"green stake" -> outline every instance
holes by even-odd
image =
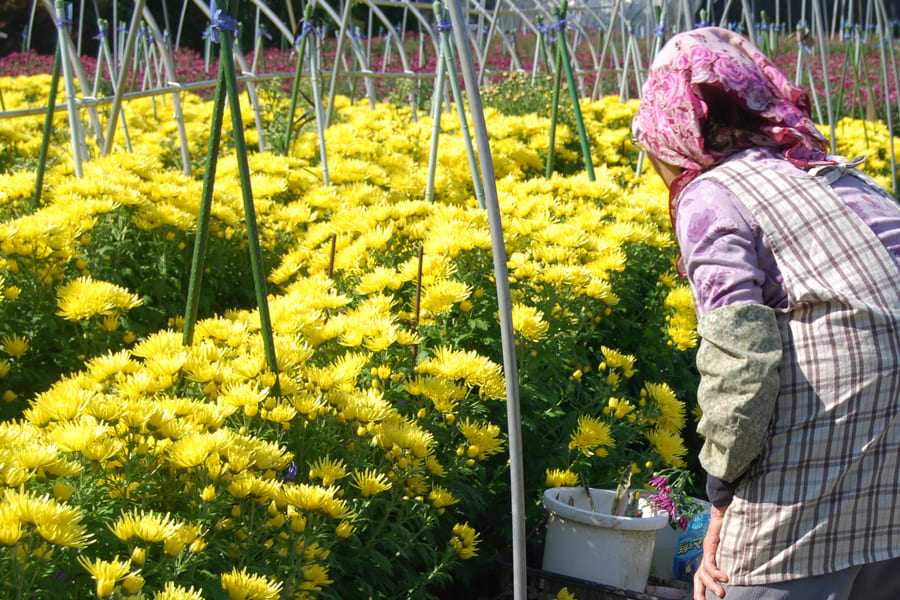
[[[204,171],[198,222],[193,254],[183,334],[183,345],[191,345],[199,306],[199,297],[204,269],[206,249],[209,235],[212,197],[220,142],[226,93],[224,68],[218,70],[211,117],[211,129]]]
[[[273,392],[280,396],[280,387],[278,379],[278,370],[268,306],[264,267],[262,261],[260,244],[251,187],[250,174],[240,106],[240,100],[233,55],[232,33],[226,30],[221,32],[220,69],[225,69],[225,80],[232,123],[232,131],[242,193],[247,231],[247,236],[263,341],[265,354],[269,368],[276,377]],[[232,7],[231,14],[236,14],[239,0],[233,0],[228,4]]]
[[[545,177],[550,178],[553,171],[555,148],[555,136],[558,117],[558,110],[561,81],[562,65],[561,67],[562,55],[557,51],[554,73],[554,77],[551,102],[551,119],[549,133],[549,145],[545,168]]]
[[[312,30],[311,18],[312,12],[312,4],[308,4],[305,10],[304,19],[301,25],[301,33],[297,47],[297,65],[293,82],[291,98],[288,113],[288,119],[282,149],[282,154],[286,156],[289,154],[291,134],[293,129],[294,117],[298,100],[301,77],[302,73],[303,61],[308,33]]]
[[[587,136],[581,109],[576,85],[564,33],[564,23],[566,16],[567,0],[562,0],[561,8],[553,8],[552,14],[561,25],[557,41],[557,52],[560,57],[564,68],[571,101],[573,105],[575,120],[587,172],[590,181],[596,181],[590,151],[590,144]]]
[[[466,147],[468,161],[473,180],[473,190],[480,208],[484,209],[484,192],[466,115],[464,101],[459,84],[459,77],[451,45],[450,37],[447,31],[439,32],[441,48],[441,56],[445,63],[445,67],[450,80],[450,84],[457,110],[461,133]],[[440,2],[436,2],[435,5],[439,19],[445,19],[446,15]]]
[[[59,45],[57,47],[53,64],[47,111],[43,128],[42,141],[36,173],[35,193],[32,199],[30,210],[34,211],[39,203],[42,192],[42,188],[50,137],[52,130],[53,117],[60,75],[61,62]]]
[[[243,133],[243,126],[240,109],[240,100],[234,61],[231,25],[233,21],[229,16],[213,15],[214,32],[217,27],[220,40],[220,59],[213,118],[214,122],[207,159],[211,167],[204,174],[204,193],[208,189],[211,197],[215,160],[210,157],[218,148],[213,143],[217,131],[221,131],[221,117],[215,114],[221,102],[221,90],[223,79],[232,120],[232,132],[244,206],[247,237],[265,355],[269,369],[276,376],[273,388],[273,394],[281,395],[273,336],[268,307],[266,286],[252,192],[246,144]],[[196,282],[194,293],[198,290],[206,240],[202,239],[198,227],[198,240],[195,245],[195,253],[191,276],[192,288]],[[193,309],[191,320],[195,320],[197,298],[189,292],[189,311]],[[192,339],[193,323],[190,324],[190,336],[186,317],[184,340],[188,342]],[[229,6],[231,14],[236,14],[239,0],[231,0]],[[201,213],[201,222],[209,215]],[[208,230],[203,232],[205,238],[208,234]]]

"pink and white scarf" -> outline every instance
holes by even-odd
[[[702,129],[710,109],[701,92],[701,85],[713,87],[723,92],[742,108],[763,119],[764,125],[749,135],[747,145],[773,148],[787,160],[798,166],[809,167],[835,163],[825,157],[827,140],[816,128],[810,116],[809,96],[795,85],[753,44],[737,33],[719,27],[705,27],[677,34],[668,40],[653,61],[643,88],[639,111],[632,122],[635,139],[650,153],[665,162],[686,169],[670,186],[670,210],[673,217],[679,192],[698,175],[744,147],[739,147],[725,153],[706,150]]]

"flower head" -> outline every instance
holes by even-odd
[[[459,557],[464,560],[474,557],[477,553],[477,547],[480,542],[479,535],[468,523],[462,524],[457,523],[453,528],[454,535],[450,542],[451,546],[455,549]]]
[[[88,572],[96,580],[96,592],[99,597],[103,598],[111,595],[114,591],[116,584],[127,576],[131,567],[130,560],[124,561],[120,561],[117,557],[110,561],[103,560],[98,558],[92,561],[82,556],[78,556],[77,560]]]
[[[29,345],[27,339],[16,334],[12,334],[11,336],[4,336],[0,341],[3,351],[14,358],[19,358],[25,354],[29,349]]]
[[[264,576],[248,573],[245,568],[240,571],[234,569],[230,572],[221,574],[222,587],[228,593],[230,600],[276,600],[279,596],[283,583],[268,579]]]
[[[586,456],[605,456],[609,453],[604,447],[614,447],[615,445],[609,424],[589,415],[583,415],[578,418],[577,429],[572,433],[569,448],[573,450],[578,450]]]

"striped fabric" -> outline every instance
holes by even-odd
[[[783,344],[780,391],[765,447],[739,487],[726,515],[717,563],[736,585],[755,585],[825,574],[849,567],[900,556],[900,271],[870,228],[832,191],[825,176],[802,179],[777,174],[748,161],[732,160],[704,175],[729,188],[747,207],[771,243],[789,298],[789,308],[777,313]]]

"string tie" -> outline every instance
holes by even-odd
[[[220,9],[215,9],[211,21],[209,37],[213,43],[220,43],[219,34],[222,32],[228,32],[233,34],[237,31],[238,25],[237,20],[226,14]]]

